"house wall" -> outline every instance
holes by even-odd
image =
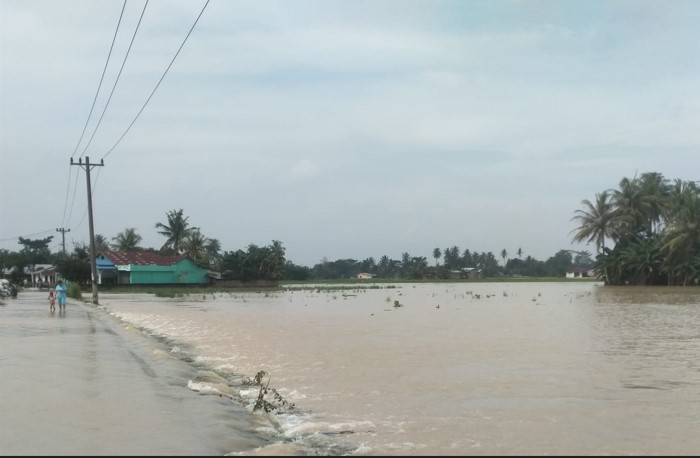
[[[204,284],[208,283],[207,271],[198,267],[190,259],[185,259],[174,266],[158,266],[154,265],[144,266],[132,265],[130,272],[130,284]]]

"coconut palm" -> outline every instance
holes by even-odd
[[[105,252],[103,251],[108,251],[110,247],[105,236],[100,234],[96,234],[95,237],[95,247],[96,253]]]
[[[136,233],[136,228],[126,228],[124,231],[120,232],[114,237],[112,239],[113,242],[112,247],[115,251],[120,251],[124,252],[128,251],[132,251],[140,249],[139,244],[142,240],[142,236]]]
[[[575,215],[571,220],[576,221],[580,224],[578,228],[574,229],[572,232],[576,231],[573,237],[574,242],[585,242],[589,243],[594,242],[598,253],[604,252],[605,248],[605,239],[613,236],[614,222],[615,214],[613,205],[608,191],[604,191],[600,193],[596,193],[595,203],[591,203],[587,198],[581,201],[585,208],[576,210]]]
[[[612,201],[615,211],[615,232],[614,236],[618,239],[625,238],[630,238],[642,234],[647,234],[651,232],[650,224],[653,219],[653,203],[654,199],[645,190],[640,179],[635,178],[631,180],[627,178],[623,178],[619,184],[619,189],[613,190],[611,195]]]
[[[188,231],[186,236],[181,243],[181,247],[184,253],[186,253],[192,260],[199,261],[203,261],[206,253],[206,248],[208,240],[201,232],[199,228],[191,228]]]
[[[441,258],[442,254],[440,248],[434,248],[433,252],[433,256],[435,259],[435,265],[437,268],[438,264],[438,260]]]
[[[471,252],[469,249],[465,249],[460,260],[462,266],[467,267],[471,267],[475,265],[475,261]]]
[[[500,254],[501,258],[502,258],[504,263],[504,267],[506,266],[506,262],[508,255],[507,250],[505,249],[503,249]]]
[[[390,268],[391,262],[390,258],[386,255],[383,255],[380,259],[378,265],[378,275],[385,278],[390,276]]]
[[[646,224],[647,232],[647,236],[660,233],[663,227],[664,216],[667,214],[671,201],[671,194],[672,188],[668,180],[664,178],[662,174],[657,172],[649,172],[640,175],[640,185],[643,192],[647,197],[649,207],[647,212],[648,220]]]
[[[221,251],[221,245],[219,239],[210,239],[207,239],[207,241],[205,248],[210,267],[213,268],[218,269],[221,267],[220,262],[222,258]]]
[[[272,280],[278,280],[283,277],[286,262],[285,255],[285,249],[281,241],[273,240],[271,245],[269,246],[268,261],[267,260],[269,274]]]
[[[166,213],[168,222],[165,224],[159,222],[155,224],[155,229],[161,229],[158,233],[166,237],[167,239],[162,248],[171,248],[176,254],[180,254],[181,250],[181,245],[191,229],[188,222],[189,217],[184,217],[182,208],[178,210],[173,210]]]
[[[667,255],[668,270],[677,272],[684,277],[683,283],[687,285],[691,272],[689,269],[692,264],[691,261],[700,254],[700,195],[697,193],[688,193],[685,197],[683,204],[677,211],[676,218],[669,225],[664,238],[663,250]],[[674,266],[679,266],[683,265],[688,267],[679,271]]]

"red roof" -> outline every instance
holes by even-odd
[[[131,252],[124,252],[106,251],[101,254],[110,260],[116,265],[150,265],[169,266],[175,264],[188,257],[187,255],[171,256],[167,256],[149,252],[141,252],[137,251]]]

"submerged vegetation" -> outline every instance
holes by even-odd
[[[268,413],[275,411],[279,411],[283,409],[290,409],[294,407],[294,404],[287,401],[282,397],[276,389],[269,387],[271,378],[268,378],[267,384],[263,384],[263,378],[268,375],[266,371],[260,370],[252,380],[248,380],[245,384],[259,386],[260,390],[253,407],[253,411],[263,410]]]

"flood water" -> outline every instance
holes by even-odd
[[[44,292],[25,292],[0,307],[0,454],[145,455],[695,455],[700,448],[700,288],[603,287],[595,282],[553,283],[472,283],[376,285],[294,289],[272,293],[215,293],[163,300],[147,294],[100,294],[100,306],[70,300],[66,314],[48,313]],[[270,400],[282,409],[269,413],[252,410],[261,388],[247,382],[264,370],[263,383],[280,396]]]
[[[697,454],[700,442],[700,288],[607,287],[597,282],[499,283],[370,284],[352,289],[347,285],[332,289],[293,289],[272,293],[213,293],[166,299],[145,295],[101,293],[98,308],[166,345],[174,356],[201,371],[214,371],[222,380],[191,379],[188,388],[203,393],[223,394],[251,410],[260,388],[241,383],[265,370],[264,382],[295,407],[276,412],[266,433],[277,438],[268,445],[248,450],[230,450],[233,455],[295,454],[396,455],[618,455]]]

